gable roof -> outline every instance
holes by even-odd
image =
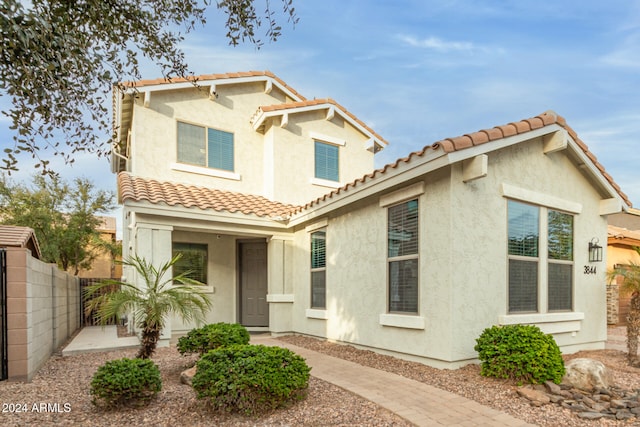
[[[521,141],[523,136],[531,138],[552,133],[558,130],[565,130],[578,149],[601,177],[627,206],[631,208],[631,202],[584,143],[562,117],[551,110],[536,116],[504,125],[438,141],[391,163],[301,206],[287,205],[268,200],[264,197],[145,179],[131,176],[128,172],[121,172],[118,176],[118,184],[121,201],[147,201],[154,204],[163,203],[173,206],[177,205],[219,211],[238,212],[276,219],[287,219],[345,196],[358,193],[362,188],[379,182],[410,167],[414,164],[434,164],[433,169],[453,163],[475,155],[478,148],[495,149],[491,143],[507,145]],[[444,161],[440,161],[444,156],[462,154]]]
[[[553,126],[557,129],[564,129],[579,148],[593,165],[595,169],[612,188],[628,207],[632,205],[626,194],[622,192],[620,188],[597,160],[596,156],[590,151],[585,143],[579,138],[577,134],[566,122],[564,118],[551,111],[546,111],[540,115],[499,126],[451,138],[447,138],[426,146],[421,150],[410,153],[407,157],[401,158],[389,164],[326,194],[300,207],[295,213],[308,209],[350,192],[368,182],[382,178],[409,164],[422,161],[429,162],[444,155],[462,153],[475,147],[481,147],[486,144],[493,142],[497,143],[501,141],[506,144],[508,139]],[[463,160],[462,156],[453,157],[452,162]]]
[[[197,208],[203,210],[209,209],[220,212],[224,211],[232,213],[239,212],[246,215],[255,215],[259,217],[266,217],[276,220],[280,220],[289,216],[296,206],[270,201],[264,197],[189,185],[179,184],[135,177],[127,172],[119,172],[118,177],[118,190],[121,203],[126,201],[141,202],[146,201],[153,204],[165,204],[171,206],[179,205],[188,208]]]
[[[38,259],[42,258],[38,242],[34,230],[28,227],[5,225],[0,225],[0,247],[13,247],[26,248],[31,250],[32,256]]]
[[[608,225],[608,244],[613,244],[624,245],[632,247],[640,246],[640,230],[629,230],[625,228],[612,225]]]
[[[173,89],[185,87],[193,87],[194,83],[203,86],[208,86],[215,83],[224,84],[231,84],[263,81],[267,82],[270,81],[280,87],[284,92],[296,100],[306,100],[306,98],[295,90],[274,74],[268,71],[255,71],[228,73],[205,74],[188,78],[179,77],[170,79],[162,78],[141,80],[134,82],[126,82],[122,84],[124,87],[150,90]]]
[[[369,148],[375,152],[379,151],[384,146],[388,145],[388,142],[372,129],[341,105],[331,98],[309,100],[264,106],[260,106],[250,121],[255,131],[262,128],[266,119],[272,117],[317,110],[327,110],[327,120],[331,120],[336,112],[340,115],[355,128],[357,129],[370,139]]]

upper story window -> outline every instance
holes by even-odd
[[[321,230],[311,233],[311,308],[318,309],[326,309],[326,230]]]
[[[419,239],[418,216],[419,206],[417,198],[388,208],[388,312],[413,313],[418,313],[418,243]]]
[[[339,181],[339,148],[338,146],[318,141],[315,141],[315,178],[333,181]]]
[[[172,245],[172,250],[174,258],[177,254],[181,254],[182,256],[173,266],[173,275],[175,276],[187,272],[186,277],[200,282],[207,285],[207,252],[208,248],[206,244],[181,243],[175,242]]]
[[[541,207],[508,200],[508,210],[509,303],[509,313],[568,311],[573,309],[573,215]],[[540,304],[546,305],[540,311]]]
[[[177,162],[230,171],[234,171],[234,138],[232,133],[210,128],[190,124],[181,122],[177,122]]]

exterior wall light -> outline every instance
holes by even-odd
[[[603,250],[602,246],[599,245],[599,239],[595,237],[589,242],[589,262],[601,262],[602,260]]]

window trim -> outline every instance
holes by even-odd
[[[204,283],[204,286],[200,286],[197,288],[205,293],[214,293],[214,286],[209,284],[210,275],[209,272],[209,244],[207,243],[188,241],[171,241],[172,251],[172,257],[174,257],[174,245],[178,244],[195,245],[204,247],[206,251],[206,264],[204,267],[204,271],[206,275],[207,282]],[[184,286],[178,283],[172,283],[172,286],[175,287]],[[172,276],[175,276],[175,274],[172,267]]]
[[[420,317],[420,227],[421,223],[420,218],[420,199],[418,195],[393,204],[386,205],[386,267],[386,315],[393,315],[389,318],[397,318],[393,316]],[[413,201],[417,202],[416,227],[418,235],[416,243],[416,249],[415,253],[391,257],[389,255],[389,213],[392,208],[406,204]],[[392,262],[399,262],[409,260],[416,260],[417,266],[416,312],[402,311],[391,311],[391,279],[390,268]],[[390,317],[381,317],[380,322]],[[398,326],[392,324],[389,326]],[[400,190],[402,193],[404,190]]]
[[[176,119],[176,162],[172,164],[172,168],[179,170],[232,179],[239,179],[239,175],[235,173],[236,167],[236,153],[235,132],[209,126],[184,120]],[[180,161],[178,157],[179,147],[179,123],[191,126],[199,127],[204,129],[204,140],[205,152],[204,154],[205,166]],[[233,144],[232,149],[232,169],[226,169],[209,166],[209,131],[211,130],[231,135]],[[206,171],[217,171],[212,173],[206,173]]]
[[[576,313],[575,309],[576,275],[575,250],[575,222],[576,214],[553,207],[541,205],[518,199],[507,198],[506,208],[507,242],[507,262],[506,281],[507,287],[506,310],[507,316],[536,316],[556,314]],[[538,240],[537,257],[518,255],[510,255],[509,250],[509,202],[531,206],[536,208],[538,213]],[[510,260],[534,262],[537,264],[537,279],[536,288],[537,292],[536,311],[510,311],[509,303],[510,299],[509,291],[510,285]],[[552,259],[549,255],[549,214],[550,210],[572,216],[572,260],[567,260]],[[549,264],[571,265],[571,309],[549,310]]]
[[[327,250],[327,235],[326,228],[319,228],[321,229],[316,229],[309,234],[310,260],[310,292],[309,309],[317,311],[326,311],[326,302],[327,272],[326,260]],[[323,233],[325,242],[324,253],[324,266],[313,268],[313,262],[314,253],[313,248],[314,235],[319,233]],[[324,279],[324,306],[314,306],[314,284],[313,279],[314,273],[323,273]]]
[[[318,185],[331,186],[325,184],[334,183],[340,184],[340,145],[335,144],[330,142],[318,139],[313,139],[314,143],[314,167],[313,178]],[[321,177],[317,176],[318,162],[318,154],[317,150],[318,144],[320,144],[329,147],[334,147],[336,151],[337,155],[336,163],[336,173],[337,175],[335,180],[327,177]]]

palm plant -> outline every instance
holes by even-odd
[[[617,276],[623,276],[623,280],[620,290],[623,292],[631,295],[629,310],[627,317],[627,338],[628,360],[629,364],[636,366],[640,365],[640,361],[638,358],[638,343],[640,335],[640,264],[633,262],[629,262],[629,264],[615,268],[607,272],[607,277],[609,281],[616,280]],[[636,246],[635,250],[640,256],[640,248]]]
[[[126,313],[132,313],[136,325],[141,331],[141,346],[137,358],[148,359],[154,352],[166,319],[169,314],[177,314],[186,322],[192,321],[203,322],[205,314],[212,306],[210,300],[198,287],[204,284],[187,277],[189,270],[172,277],[168,273],[176,262],[181,258],[179,254],[157,268],[143,258],[136,255],[123,259],[122,264],[134,268],[144,285],[139,287],[133,284],[115,280],[104,280],[94,285],[88,286],[85,291],[85,298],[91,298],[86,306],[86,312],[95,311],[96,320],[104,326],[114,317],[118,318]],[[177,282],[182,286],[172,286]]]

